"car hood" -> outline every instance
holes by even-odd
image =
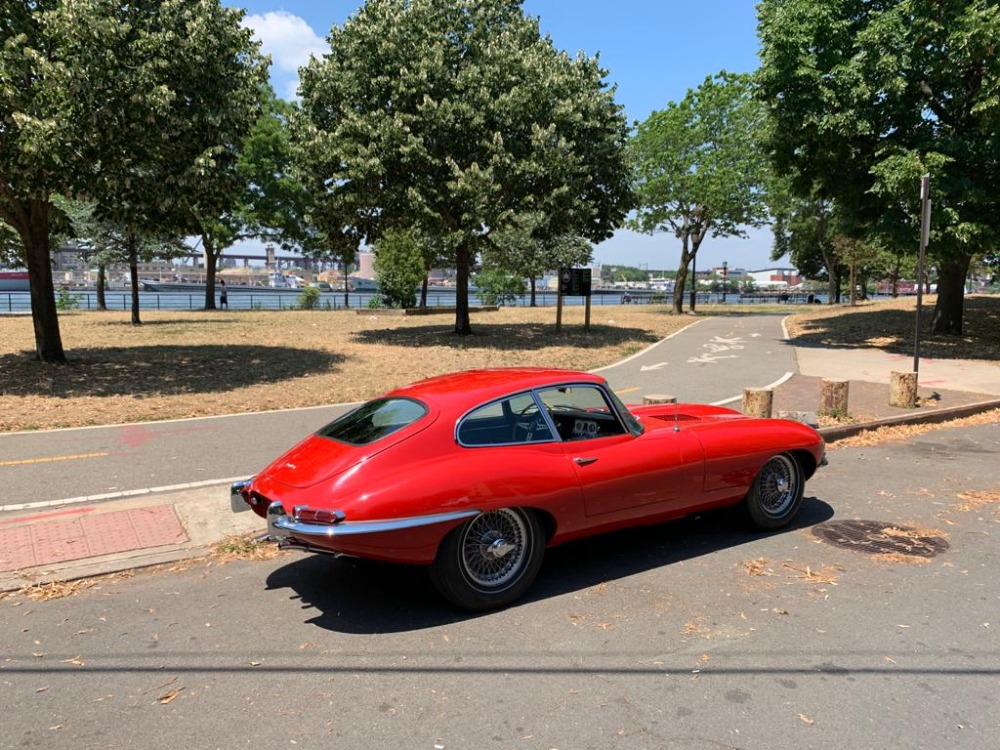
[[[436,415],[369,444],[358,446],[313,434],[305,439],[270,464],[259,476],[268,480],[297,488],[309,487],[340,474],[409,439],[423,431],[436,420]]]

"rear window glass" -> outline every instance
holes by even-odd
[[[344,415],[320,430],[318,435],[353,445],[363,445],[372,443],[402,428],[415,422],[427,414],[427,407],[413,399],[391,398],[371,401]]]

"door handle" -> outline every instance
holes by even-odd
[[[579,466],[585,466],[594,463],[599,459],[596,457],[577,457],[573,459],[575,463]]]

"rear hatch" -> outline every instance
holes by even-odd
[[[323,436],[322,432],[309,436],[269,465],[259,476],[296,488],[304,488],[322,482],[365,462],[377,455],[419,434],[436,421],[438,414],[428,414],[417,421],[382,437],[370,443],[354,444]]]

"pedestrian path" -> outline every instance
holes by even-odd
[[[171,503],[162,503],[154,506],[112,511],[107,505],[66,509],[40,514],[0,519],[0,572],[4,572],[94,557],[99,557],[133,550],[180,544],[189,540]]]

